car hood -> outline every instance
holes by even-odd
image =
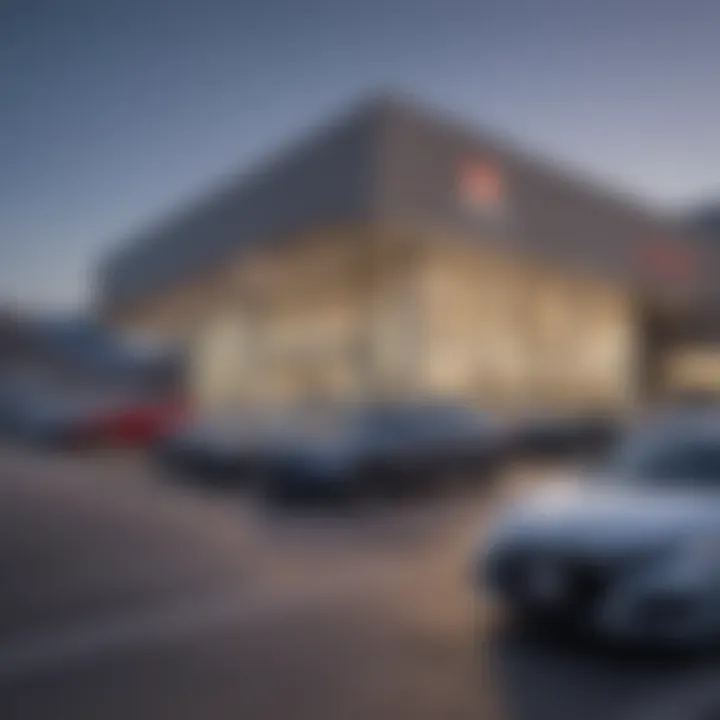
[[[532,494],[524,501],[510,508],[491,535],[491,541],[573,553],[622,554],[650,549],[675,541],[683,536],[705,530],[720,531],[720,491],[700,491],[690,488],[684,491],[629,488],[606,482],[558,485]]]

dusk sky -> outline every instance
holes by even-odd
[[[48,308],[85,302],[92,268],[107,247],[203,190],[228,171],[243,169],[364,93],[394,88],[450,111],[480,128],[497,128],[529,148],[572,165],[664,209],[672,210],[720,195],[720,95],[716,92],[720,67],[720,2],[711,0],[289,0],[0,0],[0,299]]]

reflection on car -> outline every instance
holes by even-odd
[[[503,434],[486,414],[457,405],[437,403],[378,403],[356,408],[341,414],[325,431],[306,435],[301,441],[287,447],[275,460],[266,479],[265,488],[270,496],[287,498],[330,497],[347,499],[368,495],[402,494],[437,487],[438,480],[462,473],[477,475],[486,473],[499,461],[503,448]]]
[[[525,618],[558,621],[606,638],[658,643],[697,642],[720,639],[720,413],[705,413],[653,422],[632,432],[598,469],[571,482],[543,489],[507,509],[477,553],[473,564],[478,592],[488,592],[513,613]]]

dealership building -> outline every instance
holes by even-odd
[[[231,179],[201,200],[119,247],[103,262],[99,275],[98,307],[106,321],[127,334],[179,343],[187,353],[189,386],[195,399],[205,406],[367,397],[453,397],[492,407],[625,407],[678,386],[720,384],[720,365],[713,351],[719,293],[715,285],[720,259],[712,244],[697,235],[685,235],[670,222],[613,191],[604,189],[500,140],[476,132],[411,102],[381,95],[363,102],[245,175]]]

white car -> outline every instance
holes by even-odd
[[[682,644],[720,640],[720,413],[688,414],[632,433],[600,468],[554,487],[546,487],[507,508],[474,559],[473,570],[478,592],[487,592],[507,609],[521,617],[565,623],[606,638],[643,643]]]

